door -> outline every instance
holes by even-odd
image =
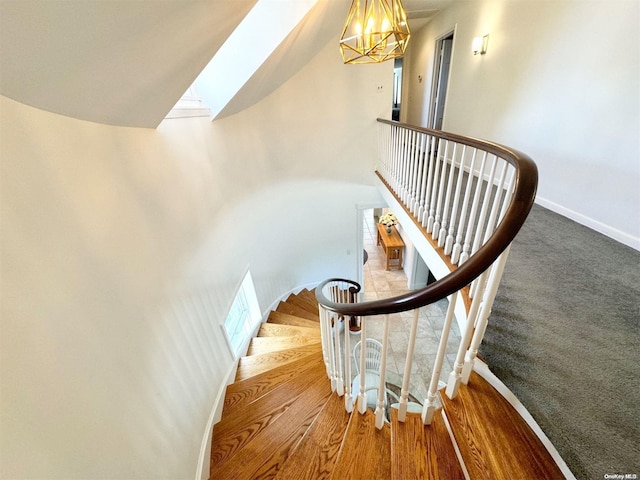
[[[438,130],[442,130],[447,89],[449,78],[451,62],[453,42],[453,32],[438,40],[436,47],[436,71],[434,77],[436,80],[434,94],[432,97],[431,118],[431,123],[430,127]]]

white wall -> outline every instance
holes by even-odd
[[[408,61],[409,102],[404,103],[408,123],[427,125],[435,39],[455,28],[454,51],[445,115],[444,130],[496,141],[525,152],[535,160],[541,170],[537,202],[640,250],[640,97],[639,4],[637,0],[593,1],[572,0],[546,1],[460,1],[442,12],[411,39]],[[471,52],[472,37],[490,33],[487,55],[474,56]],[[424,77],[423,83],[418,82],[418,74]]]
[[[251,268],[263,309],[286,290],[335,275],[355,276],[356,203],[380,202],[371,172],[375,163],[375,117],[390,116],[392,65],[343,66],[334,40],[281,88],[249,109],[213,123],[201,118],[165,120],[157,130],[104,126],[48,113],[0,97],[2,262],[1,289],[1,339],[0,478],[46,478],[173,479],[194,478],[207,420],[232,361],[219,327],[246,268]],[[376,94],[376,84],[384,84],[389,96]]]

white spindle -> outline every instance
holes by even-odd
[[[447,344],[450,332],[451,326],[455,311],[455,306],[458,296],[458,292],[454,292],[451,296],[446,316],[441,335],[428,391],[422,413],[423,424],[427,425],[431,423],[436,407],[435,398],[436,400],[439,380],[446,351]]]
[[[452,215],[450,223],[449,232],[445,244],[444,251],[445,255],[450,255],[452,254],[454,239],[454,230],[458,211],[462,185],[463,183],[465,170],[464,168],[466,157],[466,150],[467,146],[463,145],[456,183],[456,188],[454,194],[454,200],[452,208]],[[452,263],[456,263],[455,259]]]
[[[419,197],[419,205],[416,218],[422,223],[426,209],[425,208],[428,171],[428,148],[430,136],[425,134],[421,146],[421,157],[422,161],[421,176],[421,183]]]
[[[332,330],[331,323],[336,324],[336,318],[335,314],[331,312],[329,315],[329,327],[327,330],[327,341],[329,362],[329,366],[331,385],[332,392],[336,392],[337,388],[337,378],[335,360],[335,354],[333,338],[332,334]]]
[[[407,348],[405,367],[403,375],[403,380],[401,389],[401,393],[398,412],[398,420],[404,422],[406,418],[411,372],[415,347],[419,314],[419,309],[414,309],[414,314],[410,332],[409,340]]]
[[[399,158],[399,138],[401,133],[399,127],[395,126],[393,128],[394,132],[393,139],[393,146],[391,158],[392,158],[392,175],[389,184],[393,191],[397,193],[398,187],[398,176],[399,168],[398,164]]]
[[[497,222],[500,209],[502,195],[507,193],[504,188],[509,163],[502,161],[500,175],[493,200],[492,204],[491,211],[485,232],[485,236],[483,240],[483,244],[486,243],[497,227],[498,222]]]
[[[474,197],[471,206],[471,211],[467,225],[462,251],[458,264],[459,265],[466,261],[470,255],[472,236],[474,230],[476,217],[479,206],[485,167],[486,166],[487,152],[483,152],[480,168],[478,173]],[[472,174],[471,178],[473,178]]]
[[[401,138],[400,153],[400,188],[398,194],[403,203],[405,202],[407,190],[407,178],[408,174],[407,161],[407,140],[410,132],[406,129],[403,129]]]
[[[438,187],[436,208],[434,222],[432,229],[432,238],[437,241],[441,226],[442,212],[443,205],[442,205],[445,188],[448,161],[449,141],[445,140],[444,142],[445,146],[441,162],[442,167],[441,169]]]
[[[480,213],[474,237],[473,247],[471,251],[472,254],[476,252],[482,244],[485,237],[484,235],[486,226],[486,220],[491,204],[491,196],[493,192],[492,190],[494,186],[497,162],[497,159],[494,155],[492,160],[489,174],[486,183],[484,198],[481,203]]]
[[[384,330],[381,356],[380,379],[378,389],[378,396],[376,404],[375,417],[375,424],[377,429],[381,429],[384,425],[385,417],[384,401],[386,393],[386,373],[388,352],[389,334],[389,320],[388,315],[384,315]]]
[[[418,146],[420,135],[418,132],[414,132],[412,143],[411,148],[412,146],[412,171],[411,194],[408,201],[407,205],[412,213],[414,213],[414,206],[416,201],[417,195],[419,168],[419,151]]]
[[[459,261],[462,250],[462,246],[467,218],[471,192],[472,188],[476,161],[478,150],[474,148],[472,155],[471,162],[467,179],[461,212],[461,214],[456,237],[456,241],[453,248],[451,258],[452,263],[457,264]]]
[[[435,219],[435,214],[437,197],[438,189],[437,187],[440,174],[440,163],[438,159],[439,158],[443,140],[439,138],[437,151],[435,154],[435,158],[434,162],[435,166],[435,171],[433,177],[433,183],[432,187],[431,196],[429,200],[429,215],[427,221],[426,230],[430,234],[433,230],[433,226]]]
[[[345,402],[345,410],[349,413],[353,411],[353,396],[351,390],[351,363],[350,354],[351,350],[350,345],[350,331],[349,324],[345,322],[344,335],[344,362],[345,392],[344,398]]]
[[[411,211],[416,218],[420,218],[421,210],[421,206],[423,202],[422,193],[423,179],[425,175],[424,151],[424,147],[426,140],[426,135],[423,133],[419,133],[419,141],[416,146],[417,164],[416,194],[416,197],[412,206]]]
[[[470,343],[473,332],[475,322],[478,314],[482,296],[478,295],[472,301],[471,307],[468,315],[465,328],[459,346],[453,371],[449,374],[448,382],[445,393],[449,398],[453,399],[457,395],[461,381],[461,374],[464,363],[465,353]],[[483,289],[486,284],[488,274],[488,270],[481,274],[480,279],[480,284]]]
[[[457,169],[456,166],[456,157],[458,144],[454,142],[451,160],[451,164],[449,171],[445,196],[445,201],[442,214],[442,219],[440,231],[438,233],[438,247],[444,247],[446,238],[449,215],[449,211],[451,195],[453,187],[455,173]]]
[[[345,324],[345,320],[342,316],[335,315],[333,331],[334,335],[334,345],[335,367],[335,383],[336,387],[335,390],[339,396],[344,395],[344,381],[342,363],[342,359],[340,341],[340,321],[342,321],[346,331],[349,327]]]
[[[365,361],[366,351],[366,327],[367,321],[363,318],[361,321],[361,337],[360,359],[359,358],[360,366],[359,370],[360,372],[360,383],[357,403],[359,414],[365,414],[367,409],[366,386],[366,365]]]
[[[477,354],[479,346],[483,339],[492,307],[504,269],[510,248],[509,246],[492,265],[488,281],[484,293],[482,303],[469,349],[466,354],[464,364],[461,373],[461,382],[466,385],[469,380]]]

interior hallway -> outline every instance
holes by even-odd
[[[363,246],[369,257],[363,267],[363,287],[362,302],[396,296],[408,292],[408,279],[403,270],[396,269],[385,270],[385,255],[381,246],[376,246],[377,230],[373,209],[363,211]],[[419,309],[416,345],[412,370],[410,393],[423,403],[426,396],[437,351],[440,336],[448,305],[447,299]],[[406,351],[414,312],[403,312],[390,315],[389,357],[387,363],[387,382],[401,386],[406,357]],[[441,372],[440,380],[445,381],[452,369],[460,339],[460,333],[455,320],[449,338],[445,359]],[[365,336],[382,341],[384,326],[382,316],[368,318]],[[351,344],[355,345],[359,338],[353,338]]]

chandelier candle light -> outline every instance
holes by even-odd
[[[404,8],[400,0],[353,0],[351,5],[340,41],[340,47],[344,63],[360,64],[365,63],[378,63],[404,55],[405,49],[410,37],[410,33]]]

